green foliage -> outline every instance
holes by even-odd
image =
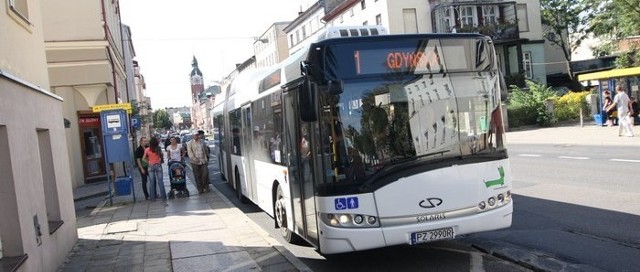
[[[526,83],[528,90],[522,89],[516,86],[512,86],[513,90],[511,94],[507,108],[508,110],[509,127],[515,127],[523,125],[527,125],[550,126],[552,122],[552,117],[550,113],[548,113],[545,105],[545,101],[555,96],[555,94],[550,87],[530,81],[526,81]]]
[[[593,18],[589,22],[590,30],[598,37],[604,36],[610,40],[616,40],[630,36],[640,35],[640,10],[640,0],[609,0],[605,1],[599,0],[582,0],[590,9],[589,13],[593,14]]]
[[[163,109],[159,109],[161,110],[158,110],[153,113],[153,117],[154,127],[160,129],[170,129],[172,126],[172,121],[171,123],[168,113]]]
[[[631,47],[629,51],[621,53],[616,59],[615,63],[617,68],[628,68],[633,67],[640,66],[640,49],[638,49],[635,45]]]
[[[582,41],[588,37],[589,31],[587,31],[587,22],[592,18],[592,13],[588,12],[584,12],[588,7],[585,0],[540,0],[541,10],[541,15],[542,23],[546,26],[544,36],[548,40],[552,43],[560,47],[563,51],[566,61],[570,61],[572,53],[580,46]],[[570,76],[574,75],[569,65],[568,67]]]
[[[554,100],[554,114],[557,121],[562,121],[575,120],[579,118],[581,108],[584,115],[588,114],[588,105],[586,101],[586,96],[590,93],[587,91],[582,92],[571,92]]]
[[[640,35],[640,0],[609,0],[605,1],[599,0],[581,0],[591,7],[590,12],[593,17],[588,23],[589,28],[594,35],[604,42],[593,51],[595,56],[601,56],[606,53],[610,54],[618,50],[618,45],[620,40],[628,37]],[[640,66],[640,51],[636,48],[632,47],[628,52],[624,52],[619,55],[616,61],[616,67],[621,68]]]

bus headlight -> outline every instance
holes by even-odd
[[[321,213],[320,216],[323,222],[328,225],[335,227],[352,228],[365,228],[380,227],[376,216],[369,215],[355,214],[325,214]]]
[[[495,205],[496,203],[496,201],[494,197],[490,197],[487,202],[488,202],[489,206],[491,206],[491,207]]]
[[[499,194],[488,197],[486,201],[480,201],[478,204],[478,212],[483,212],[487,211],[504,206],[511,202],[511,194],[510,190]]]
[[[367,222],[371,225],[376,225],[377,223],[377,218],[374,216],[368,216],[367,218]]]

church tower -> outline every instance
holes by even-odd
[[[200,98],[199,100],[200,95],[204,90],[203,76],[198,66],[197,58],[194,55],[192,62],[192,70],[190,74],[190,79],[192,96],[192,100],[191,115],[192,125],[194,129],[199,129],[203,127],[204,123],[203,115],[201,117]]]
[[[192,93],[192,99],[194,100],[194,104],[198,100],[198,96],[204,89],[202,72],[200,71],[196,57],[194,55],[192,62],[192,70],[190,74],[191,89]]]

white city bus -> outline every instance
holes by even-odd
[[[379,27],[362,26],[354,29],[332,29],[327,36],[338,36],[320,40],[294,54],[276,67],[241,72],[233,81],[214,118],[215,126],[219,127],[221,172],[236,190],[240,199],[252,201],[274,218],[274,223],[288,242],[302,238],[325,254],[363,250],[401,244],[416,244],[458,237],[465,234],[507,228],[512,222],[511,174],[502,124],[501,98],[504,88],[491,38],[475,34],[428,34],[376,35],[385,32]]]

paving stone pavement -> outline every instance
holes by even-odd
[[[199,194],[194,184],[192,174],[188,171],[191,176],[186,185],[192,196],[162,201],[151,201],[138,199],[134,203],[132,195],[112,197],[113,205],[109,205],[111,201],[106,200],[93,211],[90,216],[78,218],[78,241],[67,257],[66,262],[58,271],[234,271],[311,271],[308,267],[252,221],[213,186],[211,192]],[[165,165],[164,182],[168,193],[169,183]],[[97,191],[104,190],[104,186],[95,186]]]

